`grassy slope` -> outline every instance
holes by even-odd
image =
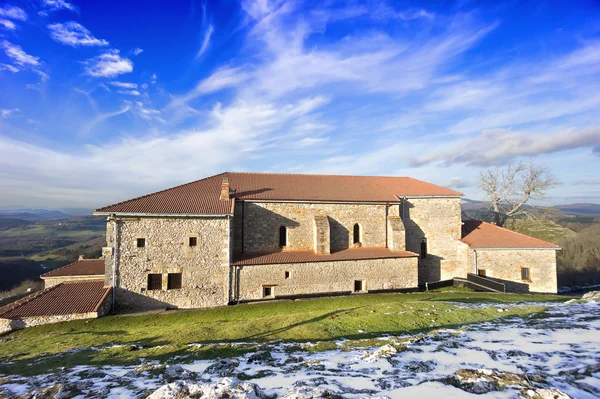
[[[515,307],[501,313],[494,307],[462,308],[458,303],[487,303],[491,304],[538,301],[565,300],[559,297],[547,296],[444,292],[434,293],[364,295],[344,297],[256,304],[204,310],[177,311],[137,316],[112,316],[94,320],[86,320],[42,326],[19,331],[0,337],[0,373],[40,373],[59,366],[73,366],[79,364],[137,364],[140,358],[167,360],[178,354],[180,360],[235,355],[255,349],[255,346],[235,346],[190,348],[187,344],[196,343],[251,342],[257,343],[281,340],[298,342],[309,341],[329,341],[344,338],[352,339],[373,337],[385,334],[411,334],[441,327],[455,327],[469,323],[481,322],[517,314],[529,314],[543,310],[540,306]],[[71,349],[109,346],[116,344],[127,345],[101,350],[86,350],[63,353],[57,356],[48,357]],[[142,345],[143,349],[131,350],[131,345]]]
[[[540,239],[554,243],[558,243],[562,238],[574,236],[575,232],[569,229],[551,221],[539,221],[523,219],[517,220],[509,220],[504,226],[505,228]]]

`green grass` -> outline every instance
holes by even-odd
[[[83,320],[36,327],[14,332],[0,337],[0,373],[37,374],[58,367],[67,367],[82,364],[96,365],[109,364],[138,364],[140,358],[167,361],[177,355],[179,360],[234,356],[253,350],[262,343],[276,341],[299,342],[319,342],[315,350],[332,349],[333,340],[345,338],[352,340],[379,337],[386,334],[413,334],[443,327],[456,327],[470,323],[482,322],[509,316],[530,314],[542,311],[545,307],[536,305],[513,307],[501,313],[494,307],[461,308],[457,303],[509,304],[519,302],[560,301],[566,299],[556,296],[442,292],[436,293],[362,295],[322,299],[265,303],[204,310],[175,311],[135,316],[111,316],[93,320]],[[190,347],[192,343],[224,343],[245,341],[248,345],[231,345]],[[116,344],[125,346],[99,350],[95,348],[112,346]],[[131,348],[135,344],[142,348]]]

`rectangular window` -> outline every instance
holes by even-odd
[[[263,286],[263,296],[264,298],[273,297],[273,287],[269,286]]]
[[[182,287],[182,273],[169,273],[168,276],[168,288],[169,290],[174,289],[181,289]]]
[[[427,239],[423,239],[421,243],[420,252],[420,258],[422,259],[426,259],[427,257]]]
[[[484,269],[478,269],[479,270],[477,272],[478,276],[482,277],[486,277],[486,270]]]
[[[521,268],[521,279],[524,281],[530,281],[530,269],[528,268]]]
[[[190,247],[194,247],[197,246],[197,237],[189,237],[189,245]]]
[[[146,244],[145,239],[146,238],[137,238],[137,247],[140,248],[144,248]]]
[[[152,290],[162,290],[162,274],[148,274],[148,281],[147,288],[149,291]]]
[[[285,271],[285,279],[289,279],[290,277],[290,273],[289,271]]]
[[[354,292],[364,292],[365,290],[365,285],[363,280],[355,280],[354,283]]]

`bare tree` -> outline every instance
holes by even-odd
[[[493,214],[495,224],[502,227],[507,219],[522,215],[533,215],[524,206],[528,201],[544,199],[546,195],[547,190],[558,185],[558,180],[547,167],[531,163],[527,164],[520,162],[516,164],[510,164],[504,168],[497,166],[484,171],[480,172],[478,186],[487,196],[491,202],[491,210]],[[537,216],[548,212],[548,208],[541,212],[537,211]]]

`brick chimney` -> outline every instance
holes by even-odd
[[[225,177],[222,182],[221,189],[220,200],[229,200],[230,198],[230,190],[229,181],[227,177]]]

